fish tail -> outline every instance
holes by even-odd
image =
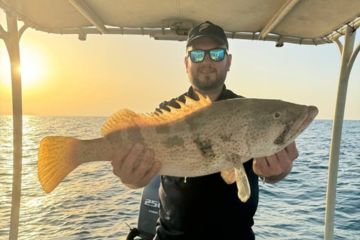
[[[76,158],[76,151],[80,142],[80,140],[70,137],[64,137],[53,136],[47,137],[41,140],[40,145],[38,157],[38,175],[40,183],[44,191],[48,193],[55,189],[60,182],[71,172],[76,168],[79,164]]]

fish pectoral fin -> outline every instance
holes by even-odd
[[[240,165],[234,168],[235,175],[235,179],[238,190],[238,195],[239,199],[243,202],[245,202],[249,199],[251,194],[251,190],[247,175],[245,170],[243,164],[240,164]]]
[[[221,176],[226,183],[230,185],[231,184],[235,183],[236,179],[235,178],[235,169],[233,168],[229,168],[231,169],[226,169],[221,171]]]

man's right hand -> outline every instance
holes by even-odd
[[[154,160],[154,154],[153,150],[149,149],[145,149],[144,145],[138,143],[133,145],[131,149],[126,153],[121,153],[115,154],[115,156],[111,163],[113,167],[113,173],[120,178],[123,183],[130,188],[138,188],[146,186],[155,175],[157,175],[161,167],[161,163]]]

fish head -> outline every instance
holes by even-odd
[[[247,131],[250,136],[248,145],[250,152],[254,154],[254,157],[260,157],[272,155],[284,148],[296,139],[295,138],[305,130],[314,119],[318,113],[317,107],[296,104],[279,100],[257,99],[250,104],[253,109],[249,114],[251,119],[248,123],[248,129]]]

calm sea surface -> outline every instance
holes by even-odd
[[[37,179],[37,151],[40,138],[49,135],[63,135],[89,139],[99,137],[100,127],[106,118],[78,117],[24,117],[23,170],[21,212],[19,239],[124,239],[128,231],[127,222],[131,227],[136,227],[141,190],[130,190],[124,187],[113,174],[110,163],[101,162],[82,165],[73,172],[50,194],[45,194],[41,189]],[[298,138],[297,145],[301,156],[295,161],[292,173],[284,180],[276,185],[260,184],[260,201],[255,220],[254,230],[258,239],[323,239],[328,158],[332,121],[317,120]],[[344,125],[340,160],[335,221],[335,239],[360,239],[360,121],[345,121]],[[0,120],[0,239],[8,239],[10,212],[12,180],[12,118],[2,116]]]

